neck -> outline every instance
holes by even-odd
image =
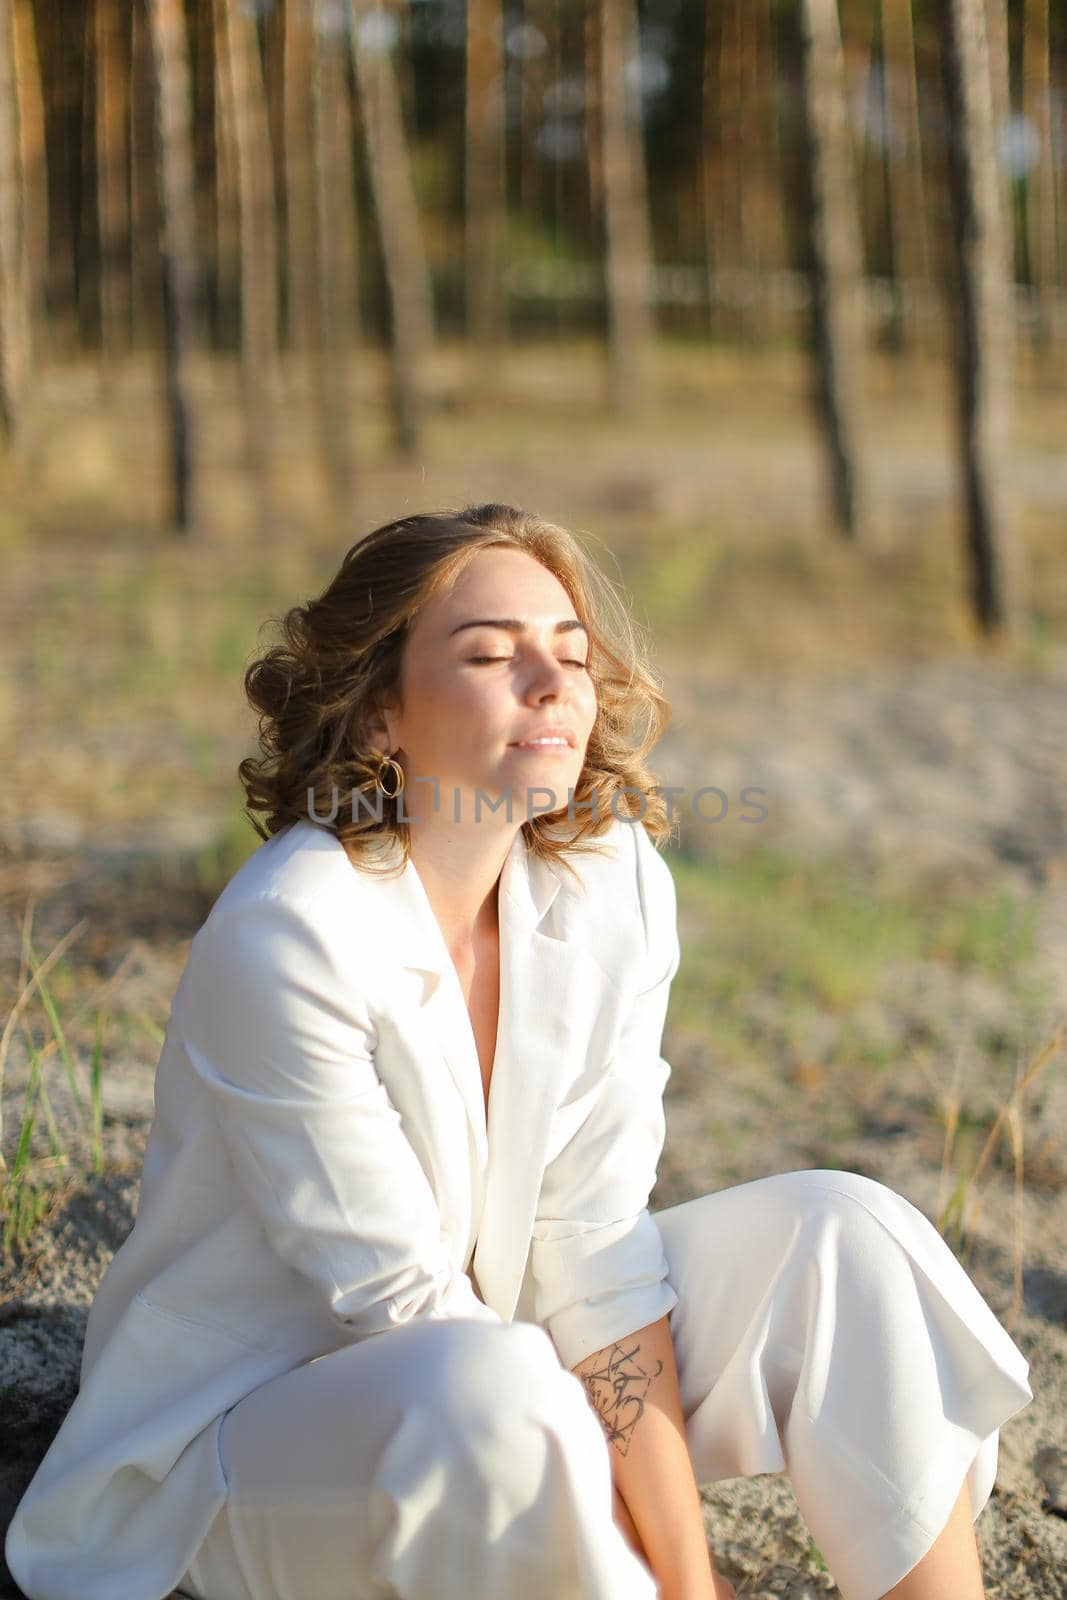
[[[432,827],[429,821],[417,822],[411,829],[411,859],[452,954],[462,953],[497,934],[499,926],[498,890],[501,871],[517,832],[512,826],[506,835],[479,825],[465,828]]]

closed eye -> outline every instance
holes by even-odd
[[[514,657],[501,657],[479,656],[467,659],[472,664],[477,664],[506,661],[514,660]],[[572,659],[567,659],[562,662],[562,664],[574,666],[582,669],[586,668],[587,663]]]

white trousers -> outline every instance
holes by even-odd
[[[996,1474],[999,1426],[1032,1399],[1026,1362],[932,1223],[893,1190],[853,1173],[803,1170],[740,1185],[655,1213],[679,1302],[670,1315],[689,1450],[697,1482],[787,1471],[801,1512],[846,1600],[875,1600],[909,1571],[933,1544],[967,1479],[975,1517],[989,1496]],[[580,1381],[561,1366],[546,1332],[530,1322],[500,1326],[460,1319],[416,1323],[319,1358],[260,1387],[226,1414],[219,1443],[229,1494],[178,1587],[195,1600],[501,1600],[654,1600],[658,1587],[613,1522],[610,1447]]]

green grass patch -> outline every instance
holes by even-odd
[[[921,899],[889,892],[842,861],[801,861],[761,846],[730,860],[673,853],[670,858],[678,892],[684,957],[672,992],[671,1019],[684,1028],[705,1032],[711,1044],[732,1056],[747,1048],[763,1050],[764,1037],[738,1016],[740,1002],[758,993],[773,998],[778,1025],[801,1032],[812,1018],[828,1012],[842,1019],[842,1052],[854,1057],[858,1049],[869,1066],[887,1065],[897,1054],[892,1041],[870,1042],[852,1027],[848,1013],[863,1002],[880,997],[889,968],[935,960],[963,970],[984,971],[1033,998],[1035,993],[1029,971],[1037,943],[1035,906],[1002,889],[956,898]]]
[[[694,981],[705,998],[728,1002],[759,985],[836,1011],[874,993],[887,959],[916,959],[922,950],[922,922],[912,905],[876,897],[833,863],[806,864],[761,847],[733,860],[672,856],[672,866],[690,932],[678,984],[683,994]]]
[[[805,1554],[807,1560],[821,1572],[830,1572],[827,1564],[819,1548],[813,1539],[809,1537],[808,1546]]]

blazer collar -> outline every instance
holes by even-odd
[[[408,859],[400,876],[387,878],[366,874],[363,882],[375,892],[378,925],[401,967],[441,977],[454,971],[454,964],[439,923],[413,860]],[[502,942],[524,939],[544,923],[561,887],[560,868],[529,853],[521,828],[510,846],[500,874],[499,906]]]

